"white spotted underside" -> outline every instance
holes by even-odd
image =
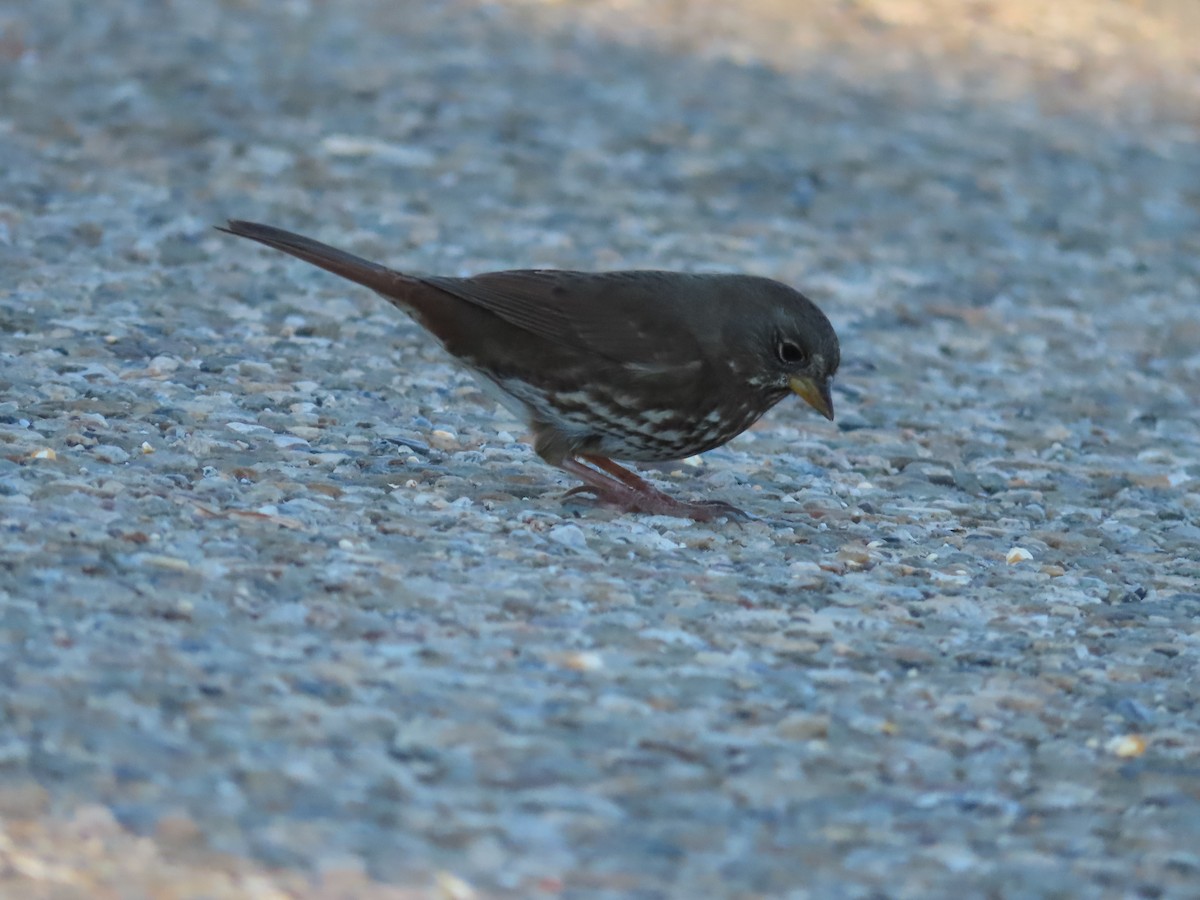
[[[527,422],[541,422],[560,432],[575,452],[596,454],[619,459],[650,462],[680,459],[713,449],[749,427],[780,398],[758,394],[735,406],[719,406],[716,401],[686,411],[660,407],[643,408],[637,397],[597,384],[586,390],[574,390],[551,393],[518,379],[493,380],[479,373],[490,394]]]

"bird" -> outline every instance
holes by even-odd
[[[431,276],[398,271],[304,236],[268,225],[231,219],[217,230],[258,242],[373,290],[415,320],[480,381],[482,388],[527,424],[537,456],[583,482],[566,494],[582,492],[623,511],[701,520],[751,518],[731,504],[718,500],[684,501],[666,494],[616,460],[657,463],[684,459],[717,447],[743,432],[786,396],[794,392],[823,417],[834,419],[831,385],[840,363],[840,344],[828,317],[807,296],[780,282],[757,275],[641,270],[595,272],[543,269],[495,271],[466,277]]]

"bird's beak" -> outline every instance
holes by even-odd
[[[827,378],[816,380],[812,378],[795,376],[789,379],[789,387],[814,409],[828,419],[833,421],[834,417],[833,404],[831,394],[831,381]]]

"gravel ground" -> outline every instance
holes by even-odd
[[[0,885],[4,897],[1200,897],[1200,103],[1200,4],[1111,0],[623,2],[41,0],[0,6]],[[571,482],[535,459],[514,422],[386,303],[299,263],[210,230],[232,216],[300,230],[409,269],[454,274],[517,266],[746,270],[791,281],[822,303],[843,338],[835,425],[789,402],[725,448],[652,474],[675,495],[726,499],[762,518],[742,526],[620,514],[563,493]]]

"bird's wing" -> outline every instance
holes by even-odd
[[[622,362],[653,366],[685,365],[700,354],[690,313],[694,277],[667,272],[645,271],[593,273],[552,270],[515,270],[482,274],[468,278],[421,277],[421,281],[489,311],[512,324],[548,340]]]

